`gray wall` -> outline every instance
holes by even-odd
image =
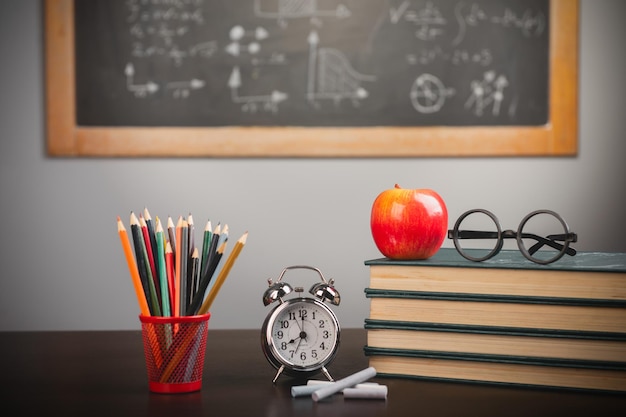
[[[190,210],[201,227],[209,219],[229,224],[233,240],[249,229],[249,241],[212,309],[211,328],[258,328],[267,310],[260,301],[268,277],[275,277],[286,265],[313,264],[335,279],[344,301],[337,310],[344,327],[361,327],[370,307],[362,292],[369,280],[363,261],[380,256],[369,234],[370,205],[379,192],[398,183],[407,188],[435,188],[446,200],[452,221],[468,208],[485,207],[497,213],[504,227],[515,228],[525,213],[538,208],[551,208],[561,213],[581,238],[576,247],[581,250],[626,252],[626,162],[624,75],[626,71],[624,48],[626,3],[621,0],[581,1],[579,111],[579,156],[559,158],[277,159],[64,159],[45,156],[42,9],[39,0],[0,2],[0,214],[2,243],[0,253],[0,330],[138,329],[138,308],[116,231],[115,220],[119,214],[127,224],[129,211],[149,208],[153,216],[186,215]],[[289,282],[309,287],[314,277],[294,273]]]

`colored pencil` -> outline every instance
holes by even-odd
[[[208,220],[205,227],[203,235],[203,242],[201,256],[201,266],[200,271],[203,271],[205,269],[208,256],[208,252],[210,245],[212,235],[211,224],[210,220]]]
[[[198,315],[206,314],[209,310],[210,307],[227,277],[238,256],[245,245],[247,240],[248,232],[245,232],[236,243],[233,249],[230,253],[208,295],[198,311]]]
[[[188,236],[189,230],[187,221],[183,218],[181,230],[180,251],[181,257],[178,265],[180,269],[179,278],[180,279],[179,286],[179,312],[181,316],[185,315],[188,305],[188,290],[189,286],[188,273],[189,262],[188,249]]]
[[[161,303],[160,294],[160,286],[158,274],[156,266],[156,262],[152,246],[152,239],[145,219],[141,213],[139,217],[140,228],[142,232],[143,242],[146,250],[145,255],[148,261],[148,265],[150,270],[150,274],[152,278],[154,285],[156,293],[156,299],[160,308]]]
[[[157,216],[156,226],[155,241],[157,248],[157,258],[159,266],[158,269],[161,294],[161,307],[163,316],[167,317],[171,316],[171,312],[169,300],[169,293],[165,259],[165,244],[164,231],[161,223]]]
[[[169,240],[166,245],[165,252],[165,257],[168,286],[169,294],[170,310],[173,310],[175,303],[176,294],[175,289],[175,275],[174,256],[171,245]],[[169,312],[173,315],[173,311]]]
[[[153,223],[152,218],[147,208],[148,207],[144,207],[144,214],[143,216],[145,221],[150,243],[150,247],[153,259],[154,259],[154,269],[153,273],[157,278],[159,275],[159,263],[157,260],[157,243],[155,235],[155,227]]]
[[[219,222],[212,233],[212,237],[208,251],[207,260],[207,265],[211,264],[212,260],[212,259],[215,255],[218,247],[219,247],[219,241],[221,233],[221,226]],[[203,273],[204,275],[204,270]]]
[[[128,266],[134,288],[138,302],[141,314],[145,316],[150,316],[150,313],[145,294],[135,259],[133,255],[129,240],[128,234],[119,216],[117,218],[117,224],[118,232]]]
[[[187,219],[188,227],[188,247],[189,251],[188,256],[191,257],[193,252],[195,248],[195,226],[192,214],[190,212]]]
[[[199,252],[197,248],[194,248],[191,259],[191,265],[189,269],[189,285],[187,290],[186,303],[186,315],[190,315],[190,311],[189,308],[191,304],[193,298],[196,293],[198,285],[199,277],[198,279],[199,261]]]
[[[193,299],[188,312],[189,315],[195,315],[200,306],[204,299],[206,291],[211,281],[217,267],[225,251],[226,245],[225,241],[218,249],[215,257],[213,258],[212,263],[201,276],[198,289]]]
[[[131,212],[130,219],[130,225],[133,242],[133,244],[138,270],[147,303],[149,307],[151,315],[155,313],[152,306],[152,302],[150,288],[148,280],[148,274],[146,270],[146,264],[143,253],[142,244],[141,233],[139,222],[134,212]]]
[[[154,276],[153,278],[151,270],[149,263],[149,257],[147,251],[146,243],[143,237],[143,235],[140,230],[137,234],[139,243],[139,248],[142,253],[147,277],[146,278],[150,295],[150,299],[149,300],[152,314],[156,316],[161,316],[160,301],[157,295]]]
[[[182,255],[181,257],[182,228],[183,220],[181,215],[176,224],[176,239],[177,243],[175,255],[175,295],[176,293],[175,302],[175,307],[173,315],[177,317],[181,315],[180,304],[180,295],[181,273],[181,269]]]
[[[169,238],[169,242],[172,250],[172,254],[176,252],[176,231],[175,226],[171,217],[172,216],[168,216],[167,225],[168,234]]]

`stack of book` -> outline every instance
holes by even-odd
[[[400,261],[383,258],[365,261],[370,270],[370,285],[364,290],[370,302],[370,315],[365,321],[367,344],[364,349],[371,366],[375,367],[379,375],[416,378],[622,392],[626,392],[626,253],[579,252],[574,258],[567,256],[551,265],[538,265],[527,260],[517,251],[504,251],[488,261],[472,262],[464,259],[454,249],[442,248],[434,257],[421,261]]]

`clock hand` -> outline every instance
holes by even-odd
[[[300,336],[301,338],[306,340],[307,338],[307,333],[303,330],[304,328],[304,317],[302,317],[302,326],[299,328],[301,329]]]
[[[302,327],[298,321],[296,320],[295,320],[297,325],[298,325],[300,331],[302,331]]]
[[[306,332],[302,331],[301,330],[298,337],[294,339],[291,339],[288,343],[288,344],[295,343],[296,340],[300,340],[301,341],[302,339],[306,340],[307,336]]]

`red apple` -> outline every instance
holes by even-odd
[[[371,214],[371,231],[375,244],[384,256],[393,259],[427,259],[438,251],[446,237],[448,224],[448,215],[445,203],[439,194],[430,189],[403,189],[396,184],[395,188],[386,190],[379,194],[373,204]]]

